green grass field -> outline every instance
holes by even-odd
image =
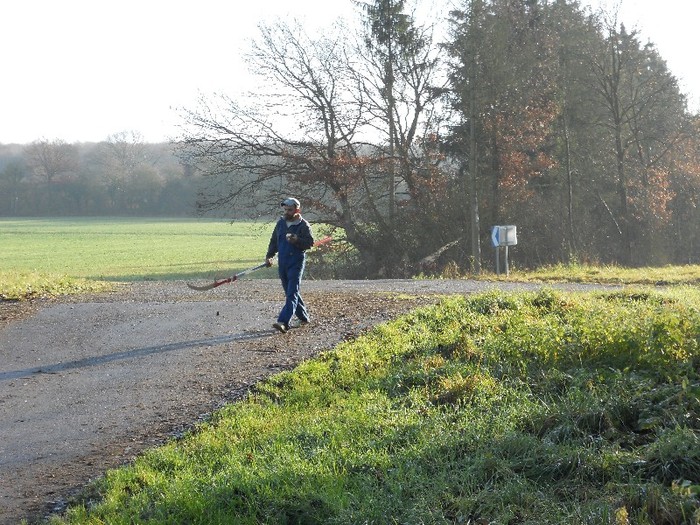
[[[67,219],[0,219],[0,298],[17,299],[29,296],[66,294],[105,289],[105,282],[123,282],[139,280],[159,280],[227,277],[241,270],[258,264],[263,261],[274,223],[232,223],[220,220],[178,219],[71,218]],[[277,272],[273,269],[262,269],[251,277],[275,277]]]
[[[246,223],[232,223],[224,221],[185,219],[82,219],[0,219],[0,268],[6,271],[32,271],[98,280],[123,281],[150,279],[180,279],[223,274],[262,262],[274,224]]]

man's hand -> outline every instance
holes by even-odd
[[[273,262],[274,258],[267,258],[265,262],[267,267],[271,267],[273,264]]]

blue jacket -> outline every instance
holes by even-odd
[[[305,262],[305,251],[313,246],[314,241],[309,223],[301,217],[288,225],[286,220],[282,216],[278,221],[272,234],[268,248],[266,258],[270,258],[278,253],[278,264],[280,268],[288,267],[294,264]],[[298,238],[294,244],[288,241],[286,237],[287,233],[295,234]]]

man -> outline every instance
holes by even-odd
[[[306,256],[304,252],[313,246],[314,241],[309,223],[302,217],[300,203],[297,199],[289,197],[280,203],[284,213],[277,223],[271,237],[266,256],[266,262],[268,266],[272,265],[274,256],[278,253],[278,271],[286,296],[285,304],[272,328],[284,333],[290,328],[290,323],[295,314],[301,324],[307,324],[310,320],[309,314],[300,292],[300,286],[305,266]]]

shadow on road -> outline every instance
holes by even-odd
[[[102,356],[90,357],[64,363],[59,363],[9,371],[0,372],[0,382],[17,379],[38,373],[51,374],[73,369],[95,366],[110,362],[125,360],[189,348],[216,345],[226,343],[260,339],[277,334],[276,330],[268,330],[263,332],[232,334],[205,339],[194,340],[147,347],[119,352]]]

